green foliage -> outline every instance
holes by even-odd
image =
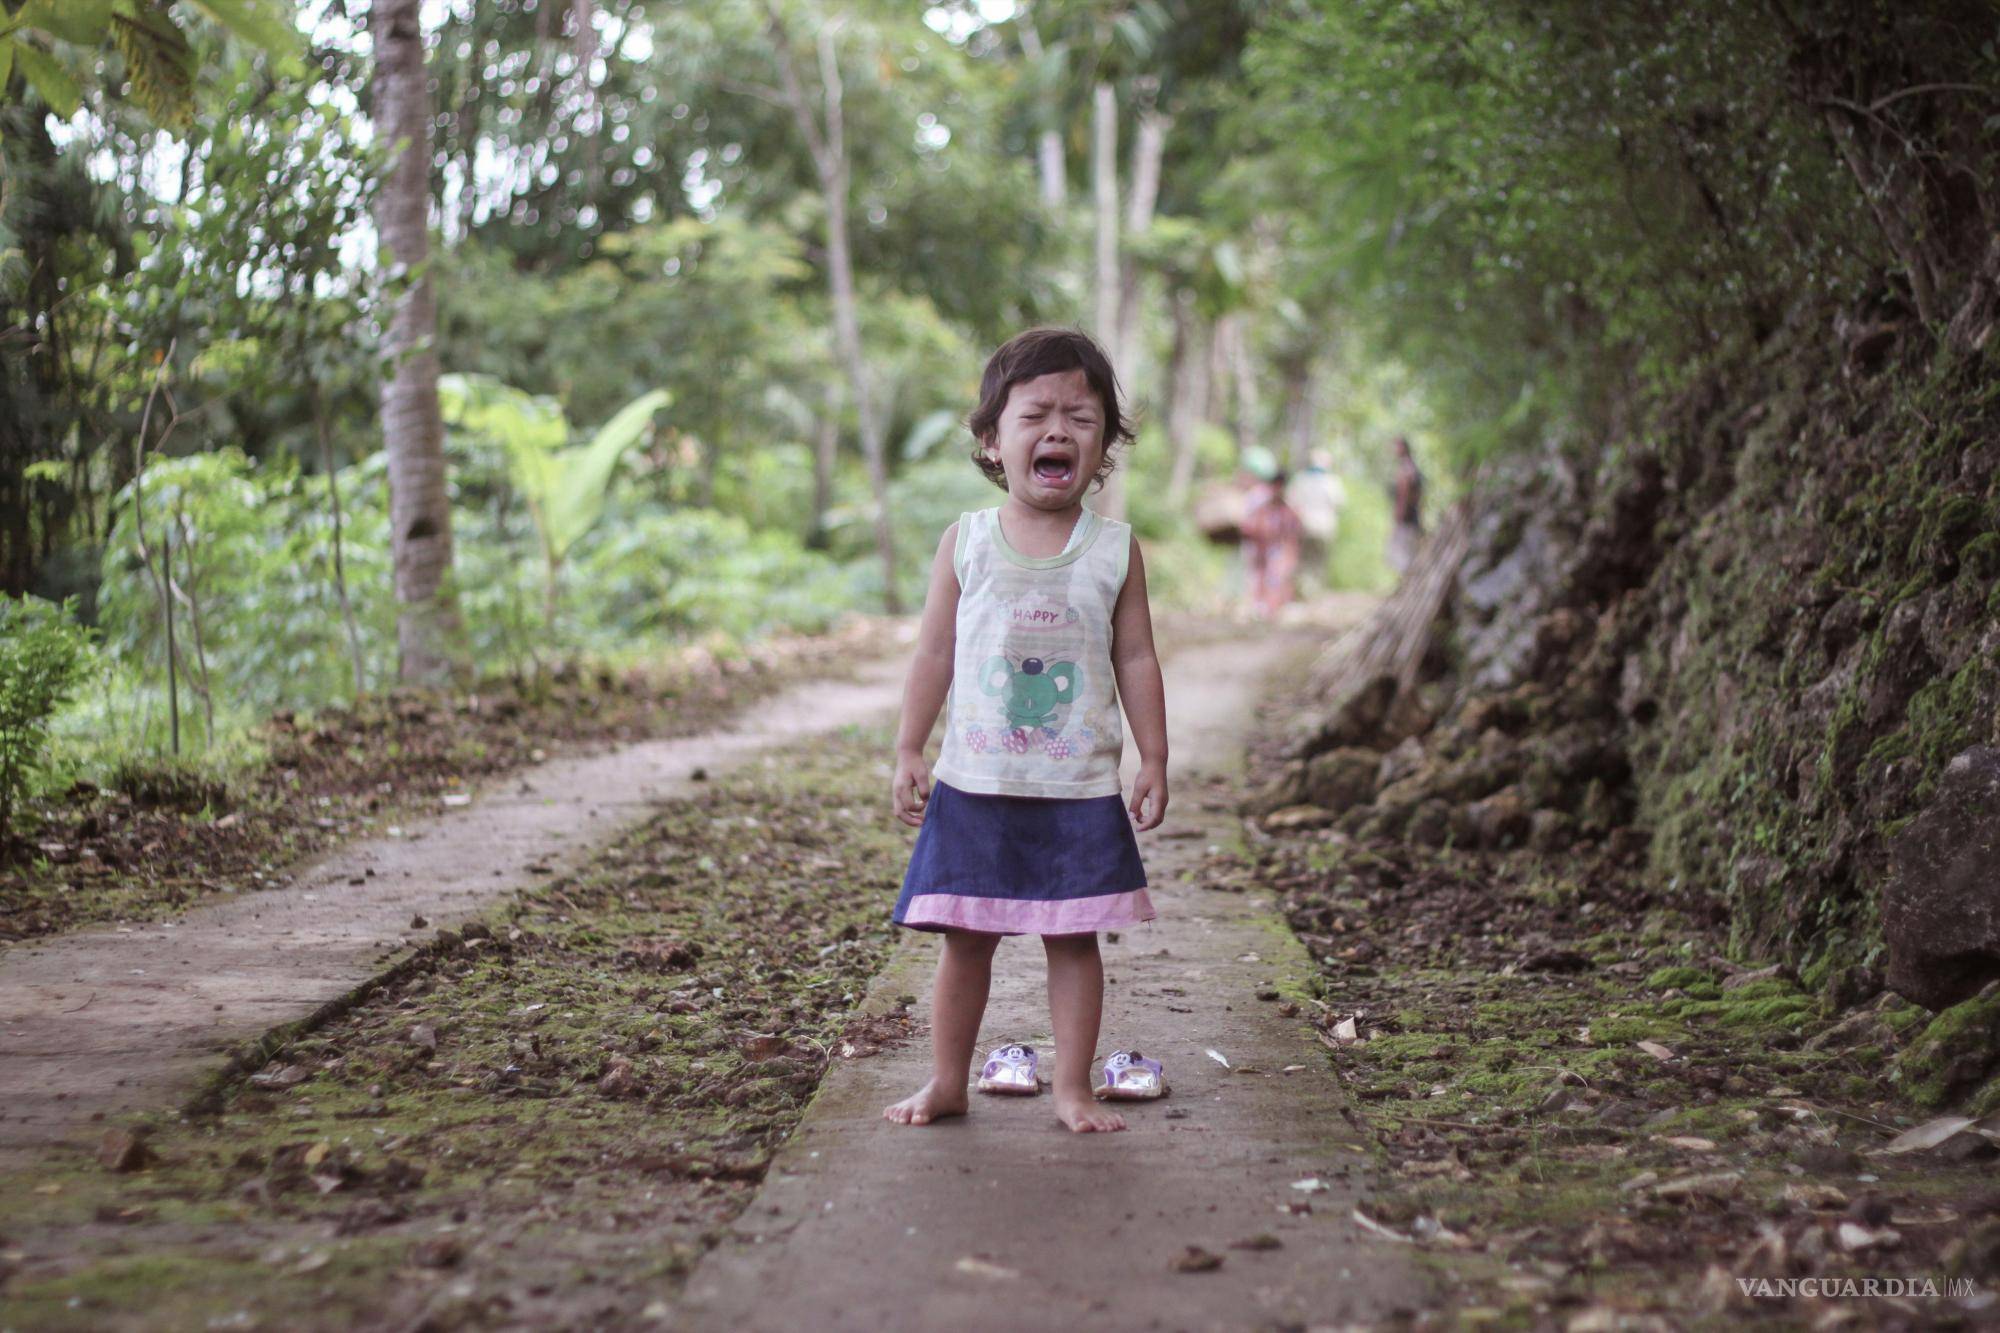
[[[57,605],[34,598],[0,598],[0,838],[10,834],[14,810],[30,778],[44,762],[44,750],[50,719],[72,695],[82,675],[90,650],[89,632],[74,621],[74,604]]]
[[[744,641],[775,630],[816,631],[828,627],[841,612],[858,603],[855,574],[824,555],[802,549],[796,539],[779,532],[757,531],[739,517],[701,510],[677,510],[627,497],[578,553],[575,566],[578,583],[592,590],[587,604],[578,608],[578,623],[569,628],[579,646],[611,656],[627,651],[634,636],[653,641],[696,638],[713,631]]]
[[[1655,8],[1458,0],[1312,0],[1259,27],[1245,56],[1252,92],[1242,108],[1268,153],[1247,157],[1213,187],[1216,206],[1285,206],[1298,220],[1302,280],[1335,294],[1375,345],[1419,367],[1463,460],[1532,440],[1546,424],[1596,418],[1605,390],[1623,388],[1634,370],[1658,383],[1772,330],[1785,306],[1806,294],[1851,300],[1893,255],[1825,128],[1826,102],[1801,95],[1801,85],[1822,78],[1845,89],[1888,78],[1919,85],[1939,75],[1892,75],[1899,61],[1921,70],[1964,63],[1955,52],[1994,35],[1972,6],[1909,7],[1892,20],[1862,16],[1869,7],[1833,7],[1796,27],[1773,6],[1719,4]],[[1911,121],[1905,145],[1922,141],[1933,121]]]
[[[257,466],[238,451],[148,461],[141,494],[153,571],[140,562],[129,489],[118,497],[117,520],[105,552],[100,610],[106,652],[94,665],[96,686],[56,721],[66,773],[99,772],[130,756],[166,748],[166,639],[156,579],[165,532],[173,533],[176,650],[184,711],[193,695],[214,723],[202,733],[207,755],[220,760],[249,754],[243,740],[256,719],[273,707],[308,707],[351,699],[353,679],[334,579],[327,479],[282,466]],[[804,549],[794,534],[755,528],[742,517],[664,504],[632,480],[600,494],[603,516],[563,549],[576,587],[589,591],[562,607],[559,623],[550,624],[543,539],[508,492],[505,452],[496,440],[453,436],[462,483],[454,519],[456,584],[469,650],[481,671],[526,676],[581,653],[613,661],[637,660],[658,646],[718,634],[744,640],[779,629],[818,630],[859,601],[861,581],[847,564]],[[396,649],[384,459],[379,452],[336,474],[345,520],[345,559],[367,688],[392,680]]]
[[[441,378],[439,391],[446,422],[498,443],[504,452],[512,485],[523,499],[539,533],[546,572],[547,616],[553,623],[562,568],[573,547],[598,523],[617,465],[671,398],[664,390],[649,391],[623,407],[583,445],[565,448],[571,430],[559,407],[550,400],[534,398],[485,376],[448,375]]]
[[[150,461],[139,488],[145,524],[143,561],[130,486],[117,497],[116,520],[105,550],[100,608],[106,648],[152,683],[144,697],[142,732],[150,732],[165,688],[166,628],[160,593],[163,554],[171,563],[174,584],[175,656],[185,701],[189,688],[203,704],[208,742],[273,705],[346,697],[353,690],[332,568],[331,519],[325,512],[325,478],[306,478],[285,466],[259,468],[237,450]],[[340,475],[346,526],[345,563],[364,637],[394,643],[385,494],[378,460]]]
[[[98,78],[97,51],[108,44],[118,52],[131,96],[159,126],[184,130],[192,122],[196,60],[188,31],[168,6],[145,0],[24,0],[0,21],[0,100],[4,100],[10,70],[16,67],[48,108],[64,119],[74,115],[84,99],[82,80]],[[189,0],[193,8],[248,43],[274,55],[285,72],[294,76],[303,70],[295,52],[299,44],[294,0]]]
[[[1327,576],[1330,586],[1340,589],[1383,593],[1393,587],[1397,577],[1386,561],[1387,542],[1393,525],[1390,497],[1384,488],[1365,484],[1349,488],[1329,550]]]

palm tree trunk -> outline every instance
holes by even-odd
[[[1117,101],[1115,88],[1109,82],[1099,82],[1094,89],[1093,141],[1092,163],[1095,204],[1095,327],[1097,339],[1118,370],[1119,304],[1117,142]],[[1100,509],[1107,517],[1123,520],[1126,508],[1121,472],[1113,472],[1100,495]]]
[[[1051,213],[1059,213],[1067,203],[1067,187],[1064,139],[1058,120],[1061,113],[1056,99],[1043,99],[1044,121],[1037,138],[1037,160],[1041,202]],[[1046,57],[1031,11],[1017,12],[1016,21],[1025,56],[1033,67],[1042,67]]]
[[[810,152],[826,205],[829,284],[837,348],[846,370],[855,404],[863,453],[876,503],[874,529],[883,570],[885,611],[900,614],[889,498],[884,428],[869,388],[861,337],[848,231],[849,161],[845,150],[843,92],[833,40],[838,25],[834,20],[822,23],[818,43],[824,125],[816,120],[797,69],[782,14],[774,3],[768,5],[768,30],[775,46],[785,95]]]
[[[1173,300],[1175,335],[1167,398],[1166,431],[1172,457],[1168,496],[1169,509],[1178,510],[1186,504],[1195,474],[1197,426],[1201,423],[1208,395],[1209,352],[1192,293],[1180,292]]]
[[[812,529],[807,542],[808,548],[823,550],[829,546],[828,513],[832,505],[833,480],[837,459],[839,419],[839,395],[837,385],[829,379],[827,386],[825,409],[818,420],[814,451],[814,489]]]
[[[1067,204],[1067,185],[1063,137],[1059,129],[1049,128],[1041,131],[1038,137],[1038,166],[1041,200],[1049,210],[1059,212]]]
[[[453,554],[441,415],[437,389],[436,306],[428,266],[430,104],[418,0],[374,0],[372,19],[375,54],[374,120],[386,143],[404,145],[376,201],[376,227],[392,258],[392,275],[411,280],[396,302],[385,345],[393,366],[380,394],[390,493],[391,537],[395,593],[401,608],[398,621],[399,677],[406,682],[437,682],[451,674],[461,621],[449,581]]]
[[[1157,204],[1166,136],[1171,126],[1171,118],[1149,106],[1139,116],[1137,137],[1133,149],[1131,188],[1127,202],[1125,235],[1128,242],[1142,236],[1151,226]],[[1136,334],[1141,274],[1136,257],[1129,248],[1121,260],[1117,347],[1109,350],[1123,378],[1130,384],[1139,378],[1136,360],[1138,351]]]
[[[1238,319],[1231,348],[1236,412],[1236,428],[1239,456],[1258,442],[1259,408],[1257,385],[1249,341],[1247,321]]]

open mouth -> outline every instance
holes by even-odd
[[[1072,480],[1075,473],[1075,464],[1073,460],[1054,455],[1047,455],[1034,460],[1032,467],[1035,477],[1042,482],[1052,485],[1063,485]]]

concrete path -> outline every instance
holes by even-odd
[[[401,835],[351,843],[300,869],[291,887],[230,897],[196,908],[173,922],[98,928],[18,946],[0,957],[0,1166],[22,1165],[52,1145],[102,1131],[98,1119],[180,1104],[236,1046],[301,1017],[377,975],[412,935],[412,915],[451,927],[548,873],[575,868],[658,802],[694,790],[693,769],[719,776],[769,746],[894,712],[908,664],[905,642],[890,657],[858,664],[853,680],[806,683],[754,704],[730,727],[690,737],[635,744],[604,754],[555,761],[497,778],[466,807],[404,828]]]
[[[1104,945],[1110,984],[1099,1058],[1122,1045],[1164,1060],[1172,1093],[1160,1103],[1125,1105],[1128,1132],[1073,1136],[1054,1119],[1051,1098],[975,1098],[972,1115],[922,1128],[891,1127],[879,1110],[919,1086],[928,1074],[926,1039],[875,1058],[838,1063],[737,1228],[736,1237],[709,1254],[690,1276],[671,1323],[694,1330],[1163,1329],[1182,1330],[1338,1327],[1420,1307],[1420,1281],[1398,1248],[1363,1236],[1349,1217],[1366,1173],[1362,1146],[1342,1115],[1339,1090],[1300,1019],[1286,1019],[1257,992],[1308,975],[1311,962],[1263,896],[1205,890],[1196,871],[1203,852],[1236,824],[1228,797],[1262,673],[1324,635],[1289,632],[1170,651],[1166,664],[1171,743],[1170,808],[1163,828],[1140,839],[1160,919]],[[1016,938],[1001,945],[980,1050],[1009,1038],[1047,1042],[1048,1020],[1039,942]],[[870,995],[873,1005],[914,993],[926,1018],[934,942],[908,935]],[[1169,1264],[1191,1244],[1225,1257],[1219,1270],[1180,1273]],[[1279,1248],[1229,1249],[1263,1235]]]

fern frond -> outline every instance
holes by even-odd
[[[111,18],[111,36],[124,61],[134,97],[156,122],[166,128],[184,128],[192,121],[194,62],[188,40],[162,5],[137,0],[120,6]]]

